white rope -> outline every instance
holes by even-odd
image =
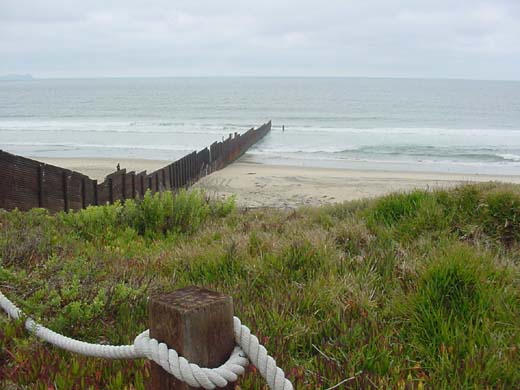
[[[144,331],[135,338],[133,345],[117,346],[86,343],[59,334],[37,323],[29,317],[25,321],[25,328],[37,337],[62,349],[87,356],[112,359],[128,359],[147,358],[155,362],[178,379],[193,387],[201,387],[205,389],[214,389],[218,387],[225,387],[228,383],[235,382],[239,375],[243,374],[250,361],[257,368],[272,390],[293,390],[292,384],[285,376],[284,371],[277,366],[275,360],[269,356],[265,347],[260,344],[258,338],[252,334],[249,328],[241,323],[238,318],[234,316],[234,331],[236,346],[228,360],[218,368],[202,368],[195,364],[189,362],[183,357],[179,356],[174,349],[168,349],[167,345],[149,337],[149,330]],[[23,312],[0,292],[0,306],[12,319],[19,319],[24,316]]]

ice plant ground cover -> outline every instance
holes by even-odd
[[[516,388],[520,386],[520,186],[485,184],[463,186],[452,190],[388,195],[382,198],[314,208],[245,210],[235,209],[233,201],[210,200],[198,191],[148,196],[143,200],[92,208],[75,213],[50,215],[40,208],[24,213],[16,211],[0,213],[0,284],[3,292],[27,313],[54,330],[85,341],[127,344],[147,326],[147,297],[154,292],[167,292],[193,283],[232,295],[237,315],[257,334],[291,379],[296,388],[325,389],[344,381],[340,388],[361,389],[389,389]],[[80,357],[55,349],[27,335],[20,323],[13,323],[4,314],[0,315],[0,388],[14,389],[142,389],[150,368],[146,361],[112,361]],[[254,367],[238,382],[241,389],[264,389],[265,381],[253,374]]]

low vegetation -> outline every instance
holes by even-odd
[[[487,184],[462,186],[453,190],[396,194],[374,200],[295,210],[236,210],[232,201],[209,200],[200,192],[146,196],[143,200],[53,215],[39,209],[24,213],[16,211],[0,213],[0,289],[26,312],[54,330],[84,341],[127,344],[147,326],[147,297],[154,292],[165,292],[194,284],[230,294],[234,298],[236,314],[248,325],[282,366],[297,389],[327,389],[341,382],[341,389],[520,389],[520,188],[515,186]],[[22,326],[0,313],[0,389],[143,389],[150,368],[147,361],[111,361],[75,356],[41,343],[26,334]],[[242,389],[266,389],[265,384],[252,367],[239,383]]]

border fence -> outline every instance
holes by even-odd
[[[235,133],[222,142],[214,142],[210,147],[190,153],[170,164],[149,174],[145,171],[138,173],[124,169],[118,170],[106,176],[105,180],[100,183],[81,173],[12,154],[0,150],[0,208],[8,210],[14,209],[27,210],[37,207],[46,208],[53,212],[75,210],[85,208],[90,205],[102,205],[131,198],[141,197],[149,190],[153,193],[187,187],[206,175],[223,168],[236,160],[271,130],[271,120],[256,129],[252,128],[243,134]]]

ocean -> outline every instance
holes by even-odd
[[[520,82],[416,79],[335,78],[114,78],[110,79],[50,79],[0,82],[0,149],[30,157],[95,157],[159,159],[174,160],[193,150],[198,150],[234,132],[241,132],[272,119],[273,131],[246,154],[245,159],[256,163],[362,169],[422,171],[489,174],[520,174]]]

